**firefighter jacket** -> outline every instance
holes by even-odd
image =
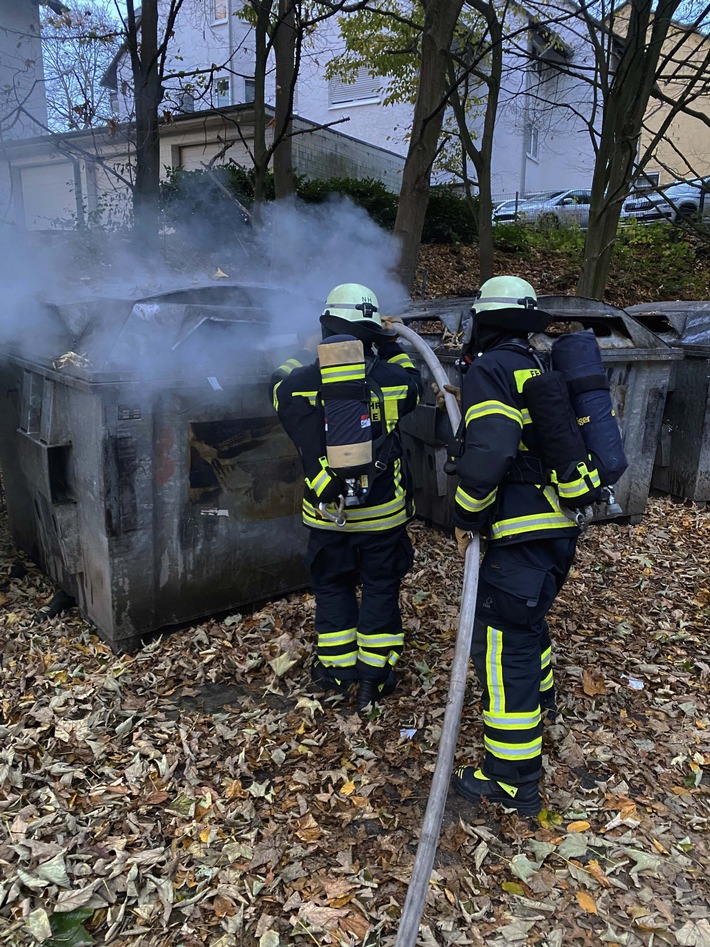
[[[304,470],[303,522],[309,528],[358,533],[387,530],[404,525],[413,515],[413,494],[398,432],[398,421],[416,407],[421,393],[421,379],[417,369],[395,340],[388,340],[378,346],[378,356],[367,355],[367,375],[382,391],[384,410],[383,418],[379,398],[373,394],[370,405],[373,439],[377,439],[386,430],[389,434],[379,452],[380,461],[386,465],[374,477],[363,505],[347,509],[347,522],[342,528],[320,515],[318,508],[321,494],[332,480],[332,473],[326,461],[325,418],[320,396],[321,382],[320,368],[317,360],[309,365],[301,365],[298,358],[289,359],[272,375],[273,402],[281,423],[298,450]],[[335,511],[337,505],[331,504],[327,509]]]
[[[462,393],[462,412],[465,424],[464,452],[457,465],[459,481],[455,499],[454,524],[463,529],[479,532],[493,542],[510,544],[533,539],[576,536],[580,531],[569,515],[563,512],[556,489],[539,453],[539,443],[524,401],[523,386],[526,380],[541,371],[539,364],[527,350],[527,341],[510,339],[493,347],[476,358],[464,377]]]

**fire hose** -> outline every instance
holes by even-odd
[[[403,909],[395,947],[415,947],[419,930],[439,838],[455,751],[465,691],[478,587],[479,557],[479,538],[475,533],[466,550],[460,614],[447,701],[436,763],[413,869]],[[454,395],[444,389],[449,381],[436,355],[417,333],[400,323],[393,323],[392,328],[415,348],[429,368],[436,383],[444,396],[447,413],[453,432],[458,430],[461,416],[459,406]]]

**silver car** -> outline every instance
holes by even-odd
[[[642,222],[666,221],[677,223],[679,219],[686,218],[708,221],[710,217],[710,178],[702,178],[684,182],[674,182],[657,189],[639,192],[628,197],[622,208],[622,219],[634,218]]]
[[[591,189],[569,189],[555,192],[545,199],[527,200],[518,205],[518,218],[525,222],[534,223],[539,226],[545,225],[554,228],[562,226],[576,225],[583,229],[588,226],[590,209]]]

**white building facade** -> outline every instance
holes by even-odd
[[[249,167],[253,127],[255,31],[241,12],[241,0],[184,0],[169,46],[162,107],[161,165],[197,170],[215,157]],[[571,27],[558,26],[554,39],[518,25],[517,47],[508,48],[494,142],[492,173],[494,198],[589,185],[594,158],[588,132],[579,116],[591,107],[583,100],[589,89],[555,67],[555,62],[581,64],[586,51]],[[24,126],[24,143],[7,144],[0,174],[0,198],[4,194],[3,219],[31,229],[74,226],[79,222],[116,220],[130,202],[132,93],[129,59],[124,49],[117,55],[103,82],[111,89],[116,125],[109,135],[99,130],[26,140],[42,126]],[[398,192],[412,117],[411,103],[384,104],[387,81],[361,68],[354,83],[326,77],[326,65],[345,48],[335,16],[319,24],[305,39],[294,98],[294,111],[299,132],[293,140],[294,167],[307,177],[379,178],[392,192]],[[13,14],[0,22],[22,31],[35,58],[23,82],[37,114],[46,116],[42,89],[36,0],[0,0],[0,11]],[[273,104],[273,69],[267,72],[267,103]],[[482,119],[474,114],[470,120],[474,137]],[[8,47],[11,32],[6,26],[0,35]],[[522,42],[537,55],[520,54]]]

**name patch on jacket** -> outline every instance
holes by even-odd
[[[538,368],[532,368],[530,369],[521,369],[514,371],[514,375],[516,386],[518,393],[522,393],[524,384],[529,378],[537,376],[541,374],[541,370]]]

